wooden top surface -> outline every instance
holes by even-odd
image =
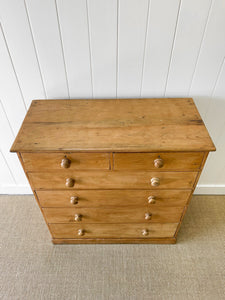
[[[139,152],[176,151],[214,151],[215,147],[200,116],[192,99],[188,98],[184,98],[176,99],[171,98],[167,99],[120,99],[88,100],[33,100],[10,152],[37,151],[104,151]]]

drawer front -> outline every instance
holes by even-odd
[[[192,191],[190,190],[156,190],[152,191],[146,190],[75,190],[77,191],[71,190],[53,190],[49,191],[41,190],[37,190],[36,193],[38,197],[40,205],[43,207],[88,207],[125,206],[132,206],[137,205],[149,207],[154,206],[185,206],[187,202]]]
[[[162,224],[158,223],[147,224],[143,223],[144,224],[49,224],[50,230],[52,234],[53,238],[115,238],[124,238],[128,237],[139,238],[148,238],[157,237],[161,238],[166,237],[173,237],[175,233],[178,223],[166,223]]]
[[[183,207],[155,207],[147,208],[143,207],[127,208],[116,208],[112,207],[112,208],[51,208],[43,208],[43,212],[48,223],[81,223],[79,224],[88,223],[146,223],[156,222],[159,223],[175,223],[179,222],[183,211]]]
[[[109,169],[110,163],[110,157],[109,153],[21,153],[22,158],[24,163],[25,169],[27,172],[32,171],[44,171],[55,170],[62,171],[66,169],[70,170],[85,169],[105,169],[105,170]]]
[[[65,171],[64,172],[54,173],[28,173],[28,176],[34,189],[66,189],[64,188],[73,189],[123,189],[187,189],[192,188],[196,178],[197,172],[159,172],[137,171],[81,171],[77,172]]]
[[[172,153],[114,153],[114,169],[117,170],[196,170],[200,169],[204,154],[203,152],[176,152]]]

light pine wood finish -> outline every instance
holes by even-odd
[[[75,190],[77,191],[69,190],[36,190],[36,192],[39,202],[42,207],[70,207],[68,208],[77,207],[75,208],[84,207],[108,207],[112,206],[116,207],[143,206],[151,208],[151,206],[161,206],[165,207],[170,206],[181,207],[185,206],[192,192],[191,190]],[[76,204],[71,203],[71,197],[77,197]],[[154,204],[149,203],[149,197],[154,197]]]
[[[48,223],[110,223],[163,223],[177,223],[180,221],[181,215],[183,211],[183,207],[156,207],[152,206],[147,208],[146,207],[126,208],[120,208],[116,207],[108,208],[43,208],[44,215]]]
[[[205,163],[208,156],[209,152],[205,152],[205,153],[202,163],[201,169],[196,178],[195,182],[193,186],[193,192],[197,184],[199,179]],[[189,201],[190,203],[191,197],[193,195],[190,195],[187,205],[188,206],[185,206],[184,210],[179,223],[175,234],[175,236],[176,238],[179,231],[181,225],[186,212],[188,207]]]
[[[176,239],[175,237],[169,238],[153,238],[148,238],[99,238],[87,238],[83,239],[79,238],[70,239],[66,238],[53,238],[52,241],[53,244],[97,244],[95,243],[102,244],[174,244],[176,243]]]
[[[107,104],[104,100],[83,100],[33,101],[17,137],[11,149],[12,152],[18,151],[22,152],[29,151],[33,152],[38,151],[108,151],[133,152],[184,151],[214,151],[215,147],[212,142],[192,99],[189,98],[185,99],[135,99],[107,100]]]
[[[148,224],[144,223],[140,224],[135,224],[132,223],[128,224],[50,224],[50,229],[54,238],[78,238],[82,237],[78,234],[78,230],[82,229],[84,232],[83,238],[143,238],[156,237],[158,238],[173,237],[178,224],[176,223],[162,223],[164,224],[156,223]],[[148,235],[144,236],[142,233],[142,230],[146,230],[144,229],[148,230]]]
[[[192,99],[133,99],[109,100],[81,100],[33,101],[17,137],[11,149],[17,152],[22,165],[53,238],[53,244],[69,243],[175,243],[177,235],[193,192],[205,163],[209,150],[214,152],[215,148],[195,106]]]
[[[159,125],[148,127],[144,125],[142,126],[113,127],[101,128],[103,127],[92,128],[78,127],[71,123],[58,123],[56,132],[56,123],[35,123],[32,127],[32,123],[25,123],[20,132],[21,136],[27,137],[23,140],[18,137],[16,144],[11,150],[14,152],[23,150],[24,151],[31,151],[32,147],[34,151],[97,151],[111,151],[126,152],[132,152],[181,151],[193,151],[194,148],[201,152],[208,143],[208,135],[201,125],[171,125],[165,126]],[[56,147],[59,139],[58,136],[64,135],[61,149]],[[44,133],[46,129],[52,138],[49,141]],[[74,139],[71,139],[70,132],[75,132],[77,133]],[[83,141],[83,136],[90,137]],[[210,149],[210,151],[214,151],[213,145]],[[189,137],[191,141],[187,144],[186,144]],[[31,131],[31,127],[35,128]],[[85,143],[84,147],[81,146]]]
[[[145,189],[191,189],[198,173],[196,172],[171,172],[125,171],[82,171],[76,172],[64,171],[56,173],[42,173],[36,172],[32,173],[28,173],[28,176],[35,189],[63,189],[68,188],[67,183],[69,180],[74,180],[74,185],[69,188],[75,189]],[[155,177],[159,179],[159,186],[153,186]]]
[[[73,170],[84,169],[82,170],[97,169],[101,169],[106,170],[110,168],[110,155],[107,153],[68,153],[21,153],[22,159],[23,159],[26,170],[35,172],[38,171],[47,171],[51,170],[58,171],[65,169]],[[67,166],[63,167],[62,160],[66,157],[70,162]]]
[[[197,153],[189,152],[188,153],[182,152],[176,152],[172,153],[114,153],[114,170],[155,170],[159,171],[170,170],[191,170],[189,171],[195,170],[199,170],[204,156],[204,152],[195,152]]]

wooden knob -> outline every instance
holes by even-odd
[[[145,213],[145,219],[147,220],[151,220],[152,214],[150,213]]]
[[[142,231],[142,235],[145,236],[146,236],[150,233],[149,232],[147,229],[143,229]]]
[[[85,232],[83,229],[79,229],[78,231],[78,235],[81,236],[82,236],[86,233]]]
[[[156,177],[152,178],[151,179],[151,185],[155,187],[160,185],[160,179]]]
[[[164,164],[164,163],[163,159],[159,158],[158,158],[154,160],[154,166],[157,168],[162,168]]]
[[[66,157],[62,159],[61,163],[61,167],[64,168],[69,168],[70,167],[71,161]]]
[[[76,196],[71,196],[70,201],[70,203],[74,205],[78,204],[78,197]]]
[[[75,214],[74,219],[76,221],[81,221],[82,217],[83,216],[79,214]]]
[[[75,180],[72,178],[67,178],[66,181],[66,186],[69,187],[73,187],[75,183]]]
[[[156,202],[156,197],[154,196],[149,196],[148,199],[148,203],[151,204],[155,204]]]

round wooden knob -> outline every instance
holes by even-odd
[[[76,221],[81,221],[82,217],[83,216],[79,214],[75,214],[74,219]]]
[[[156,202],[156,197],[154,196],[149,196],[148,199],[148,203],[151,204],[155,204]]]
[[[145,219],[147,220],[151,220],[152,214],[150,213],[145,213]]]
[[[164,164],[164,163],[163,159],[159,158],[158,158],[154,160],[154,166],[157,168],[162,168]]]
[[[66,181],[66,187],[73,187],[75,183],[75,180],[72,178],[67,178]]]
[[[160,179],[156,177],[152,178],[151,179],[151,185],[155,187],[160,185]]]
[[[74,205],[78,204],[78,197],[76,196],[71,196],[70,201],[70,203]]]
[[[142,235],[145,236],[146,236],[150,233],[149,232],[147,229],[143,229],[142,231]]]
[[[70,167],[71,161],[66,157],[62,159],[61,163],[61,167],[64,168],[69,168]]]
[[[78,231],[78,235],[81,236],[82,236],[86,233],[85,232],[83,229],[79,229]]]

